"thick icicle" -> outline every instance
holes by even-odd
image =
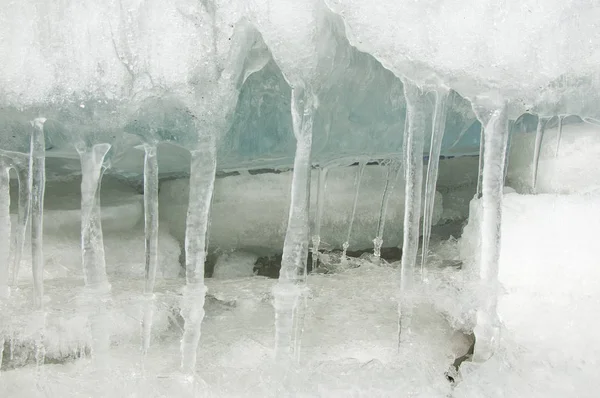
[[[10,285],[15,287],[17,283],[19,270],[25,243],[27,229],[27,225],[29,221],[30,208],[29,163],[28,159],[24,153],[21,159],[13,160],[13,168],[16,172],[18,180],[18,217],[17,222],[11,242],[11,250],[9,263],[10,269]]]
[[[80,157],[82,173],[81,194],[81,224],[82,264],[86,288],[85,293],[86,306],[90,309],[90,322],[92,337],[92,352],[97,363],[101,366],[106,366],[110,342],[110,337],[107,327],[106,304],[110,298],[110,286],[106,273],[106,268],[101,221],[100,198],[100,188],[101,180],[104,170],[104,159],[111,147],[111,144],[103,143],[89,147],[82,145],[76,148]]]
[[[421,210],[421,201],[422,189],[424,137],[426,122],[426,97],[417,86],[405,80],[404,89],[407,105],[408,128],[405,132],[406,136],[405,161],[405,200],[402,253],[400,273],[399,334],[399,342],[410,334],[410,326],[413,309],[413,290],[415,266],[417,256],[419,240],[419,225]]]
[[[349,242],[351,237],[352,229],[356,211],[358,201],[361,182],[364,172],[366,165],[366,161],[361,161],[358,166],[356,175],[354,183],[355,191],[352,209],[351,216],[346,239],[342,246],[343,250],[342,255],[342,260],[346,260],[346,253],[349,246]]]
[[[421,269],[421,276],[424,277],[424,271],[427,259],[429,243],[431,234],[432,222],[438,172],[442,141],[444,135],[446,119],[446,110],[449,91],[440,89],[436,93],[436,97],[435,108],[432,126],[432,133],[430,150],[427,169],[423,216],[423,239]]]
[[[144,209],[145,231],[145,262],[144,311],[142,325],[142,338],[143,340],[142,351],[145,357],[150,345],[153,311],[153,295],[156,277],[158,262],[158,228],[159,224],[158,191],[158,173],[157,150],[156,146],[152,145],[144,144],[143,148],[145,152],[144,167]]]
[[[557,115],[557,119],[558,127],[557,126],[558,131],[556,147],[555,153],[555,157],[558,157],[562,136],[563,122],[564,116],[560,115]]]
[[[181,364],[182,372],[193,374],[196,366],[197,352],[201,331],[201,326],[204,316],[204,306],[206,290],[204,283],[204,270],[206,255],[206,247],[210,208],[212,200],[216,170],[216,146],[215,137],[209,135],[204,137],[197,149],[191,151],[191,163],[189,193],[189,201],[186,225],[185,247],[186,253],[186,282],[181,309],[181,314],[185,321],[184,332],[181,344],[182,359]]]
[[[475,112],[485,129],[484,164],[482,187],[482,191],[481,250],[479,263],[480,293],[480,306],[477,312],[476,326],[474,330],[476,341],[474,356],[474,360],[486,360],[492,355],[499,338],[499,321],[497,313],[498,293],[498,280],[500,249],[503,184],[503,176],[508,136],[508,124],[506,104],[502,103],[494,108],[488,107],[473,107]]]
[[[320,234],[323,210],[324,208],[324,196],[326,188],[326,183],[328,171],[328,167],[323,167],[325,168],[320,168],[318,181],[316,209],[315,215],[314,230],[312,238],[312,253],[313,269],[316,269],[318,267],[319,255],[319,248],[321,239]]]
[[[536,192],[539,163],[539,160],[541,152],[541,148],[545,131],[545,126],[548,119],[540,116],[538,119],[538,121],[534,146],[534,151],[532,169],[532,190],[534,194]]]
[[[10,202],[10,169],[8,160],[4,156],[0,155],[0,300],[5,299],[9,297],[8,273],[9,257],[9,252],[11,237]],[[0,329],[0,334],[3,332]]]
[[[481,198],[482,194],[482,183],[484,163],[484,157],[485,131],[485,127],[481,123],[480,132],[480,148],[479,155],[478,172],[478,176],[476,194],[476,198]]]
[[[394,159],[388,161],[387,170],[386,181],[382,197],[382,201],[378,220],[376,237],[373,239],[374,249],[374,256],[377,262],[380,257],[383,240],[383,236],[385,225],[387,209],[391,193],[392,193],[399,174],[402,164],[401,162]]]
[[[30,188],[31,220],[31,236],[32,266],[34,286],[34,304],[36,309],[43,309],[43,272],[44,268],[43,245],[43,215],[45,184],[45,146],[44,127],[45,119],[39,118],[32,122],[32,130],[30,148],[30,163],[29,167],[30,173],[29,182]]]
[[[312,130],[314,113],[316,106],[312,92],[301,87],[296,87],[292,89],[291,104],[291,109],[294,133],[297,142],[292,180],[290,209],[278,284],[273,288],[275,315],[275,360],[282,364],[287,364],[294,358],[299,359],[299,334],[294,331],[302,328],[302,317],[303,311],[297,311],[301,297],[306,291],[306,273],[309,233],[309,219],[311,164]]]

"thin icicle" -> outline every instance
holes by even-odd
[[[8,281],[9,250],[11,239],[10,201],[10,168],[8,159],[0,154],[0,300],[8,298],[10,293]]]
[[[421,270],[421,276],[424,277],[424,272],[427,259],[429,243],[431,234],[436,188],[441,151],[441,147],[445,129],[447,110],[446,111],[449,91],[439,89],[436,93],[436,99],[432,127],[431,143],[427,169],[423,216],[423,240]]]
[[[558,131],[556,147],[555,153],[555,157],[558,157],[562,136],[563,122],[564,116],[560,115],[557,115]]]
[[[484,163],[484,159],[483,152],[484,154],[485,134],[485,129],[483,124],[481,124],[480,131],[480,146],[479,157],[478,172],[478,176],[476,194],[476,198],[481,198],[482,194],[482,183]]]
[[[319,172],[317,194],[317,198],[314,227],[314,232],[312,238],[312,253],[313,269],[318,268],[319,254],[319,249],[321,238],[320,234],[324,204],[324,196],[326,188],[327,175],[329,169],[326,167],[320,168]]]
[[[143,344],[142,347],[143,356],[145,357],[150,346],[152,322],[153,318],[153,294],[155,285],[158,262],[158,229],[159,225],[158,190],[158,173],[157,150],[155,145],[143,144],[143,148],[145,152],[144,165],[144,203],[145,237],[145,280],[144,293],[145,297],[142,327]]]
[[[532,190],[535,194],[537,190],[537,182],[539,165],[539,161],[541,152],[541,148],[545,131],[545,127],[548,120],[549,119],[539,116],[538,121],[534,146],[534,151],[532,169]]]
[[[45,184],[45,146],[44,127],[45,119],[39,118],[32,122],[32,130],[30,147],[29,184],[31,211],[31,236],[32,266],[34,286],[34,305],[36,309],[42,309],[44,289],[43,282],[44,263],[43,248],[43,215]]]
[[[278,283],[273,289],[275,314],[275,360],[282,365],[288,364],[294,359],[299,360],[300,333],[302,329],[304,309],[298,309],[299,303],[306,290],[306,274],[309,234],[309,219],[312,133],[314,114],[316,106],[315,99],[311,91],[302,87],[293,87],[291,101],[291,109],[294,133],[297,142],[292,179],[290,211],[284,244],[281,268]]]
[[[393,159],[388,161],[387,168],[386,181],[382,197],[377,227],[377,232],[376,236],[373,240],[375,261],[378,261],[381,255],[381,249],[383,242],[383,235],[385,226],[387,209],[389,203],[389,199],[396,183],[402,164],[400,161]]]
[[[197,358],[197,352],[201,331],[201,325],[205,314],[204,309],[205,295],[207,290],[204,284],[204,271],[206,255],[206,247],[210,208],[213,194],[216,171],[216,146],[215,137],[207,134],[196,150],[191,151],[191,163],[189,193],[189,201],[186,225],[185,247],[186,253],[186,285],[184,292],[181,310],[181,314],[185,321],[183,337],[181,343],[181,367],[183,372],[190,374],[195,370]]]
[[[482,199],[481,246],[479,270],[480,286],[480,306],[477,312],[476,326],[474,330],[476,341],[474,356],[474,360],[487,360],[493,353],[499,338],[499,321],[497,312],[498,294],[498,280],[500,248],[503,187],[503,176],[508,136],[508,129],[507,108],[505,102],[500,105],[483,107],[474,106],[474,110],[478,118],[485,127],[484,165],[482,187],[483,194]]]
[[[509,161],[512,142],[513,128],[514,130],[515,121],[511,120],[509,120],[508,125],[508,136],[507,147],[505,157],[505,163],[503,173],[503,183],[506,184],[507,174],[508,176]]]
[[[410,334],[410,330],[413,307],[414,274],[419,242],[419,225],[421,210],[421,204],[423,169],[424,138],[426,122],[426,96],[411,82],[404,80],[404,89],[407,105],[408,128],[406,132],[405,165],[405,200],[402,253],[400,273],[399,334],[399,343]]]
[[[355,191],[352,209],[351,216],[346,239],[342,246],[343,250],[342,255],[342,260],[346,260],[346,255],[352,233],[352,229],[356,211],[358,201],[361,182],[364,172],[366,165],[366,161],[361,161],[358,166],[356,175],[354,183]]]
[[[16,159],[13,163],[13,168],[16,172],[18,181],[18,215],[17,224],[14,230],[14,234],[11,243],[11,251],[9,263],[10,269],[10,285],[16,287],[26,238],[27,226],[29,219],[30,209],[29,165],[28,157],[23,154],[18,161]]]

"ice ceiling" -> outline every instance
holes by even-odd
[[[312,163],[387,157],[401,152],[406,109],[401,79],[408,79],[426,91],[452,88],[442,152],[446,155],[478,154],[478,128],[471,128],[476,119],[468,99],[491,97],[508,101],[510,117],[514,119],[527,110],[545,115],[572,114],[600,120],[597,91],[600,59],[600,9],[591,1],[507,1],[503,2],[425,1],[371,1],[307,0],[299,2],[278,1],[119,1],[23,1],[6,3],[0,12],[0,52],[3,56],[0,71],[0,142],[3,150],[28,152],[30,119],[46,117],[47,156],[73,156],[76,140],[89,143],[110,142],[116,157],[141,159],[141,152],[131,149],[142,141],[172,143],[190,150],[202,135],[217,136],[219,169],[292,166],[295,145],[290,108],[291,87],[307,86],[318,101],[313,124]],[[169,158],[159,152],[162,172],[181,172],[187,169],[180,153]],[[115,162],[113,167],[141,175],[140,162]]]

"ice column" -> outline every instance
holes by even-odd
[[[349,246],[349,242],[351,237],[352,229],[356,211],[362,177],[366,166],[366,161],[361,161],[358,166],[356,175],[354,183],[355,187],[355,191],[352,209],[350,221],[346,240],[342,246],[343,250],[342,255],[342,260],[346,260],[346,253]]]
[[[43,271],[44,267],[43,246],[43,215],[45,184],[45,140],[43,127],[45,122],[44,118],[37,118],[32,123],[32,129],[30,148],[30,175],[29,179],[30,191],[31,217],[31,236],[32,266],[34,286],[34,307],[40,310],[43,306]]]
[[[403,81],[407,107],[408,127],[406,133],[405,163],[405,200],[402,253],[400,273],[399,324],[399,343],[410,333],[410,326],[413,307],[413,292],[414,276],[419,240],[419,223],[420,219],[423,171],[424,134],[426,123],[426,97],[417,86],[407,80]]]
[[[543,139],[545,131],[545,126],[548,120],[548,119],[540,116],[538,119],[534,148],[533,162],[532,169],[532,187],[533,193],[536,193],[537,179],[539,165],[539,161]]]
[[[485,127],[484,166],[482,184],[482,194],[481,247],[479,270],[480,286],[480,305],[477,312],[474,333],[476,337],[476,344],[473,358],[478,361],[487,360],[493,353],[499,338],[499,321],[497,313],[498,278],[500,250],[503,183],[503,176],[508,136],[508,124],[506,104],[500,101],[500,105],[490,106],[480,106],[474,105],[474,110],[479,120]]]
[[[183,294],[181,309],[181,314],[185,321],[184,332],[181,344],[182,361],[181,366],[183,372],[192,374],[196,368],[197,352],[201,331],[201,325],[205,314],[204,307],[206,288],[204,284],[204,270],[206,254],[206,246],[210,207],[213,194],[216,169],[216,138],[210,134],[202,137],[198,147],[191,151],[191,162],[189,192],[189,202],[187,215],[185,243],[186,259],[186,284]]]
[[[0,300],[8,298],[9,294],[8,277],[9,251],[11,236],[10,203],[10,177],[9,173],[10,169],[8,160],[4,156],[0,155]],[[0,335],[2,335],[2,331],[0,328]]]
[[[446,119],[446,110],[449,91],[444,89],[440,89],[435,92],[436,98],[432,127],[431,143],[427,169],[426,182],[423,216],[423,240],[421,270],[421,276],[424,277],[424,268],[426,264],[431,233],[435,197],[442,141],[444,135]]]
[[[392,193],[402,165],[402,163],[394,159],[387,161],[387,170],[386,181],[382,198],[382,202],[380,207],[380,211],[378,220],[376,237],[373,239],[374,249],[374,256],[377,262],[379,260],[381,253],[381,249],[383,242],[383,236],[385,225],[387,209],[391,193]]]
[[[106,304],[110,298],[110,285],[107,279],[100,209],[100,187],[102,175],[104,170],[103,165],[105,157],[112,146],[106,143],[90,146],[80,145],[76,147],[80,157],[82,174],[81,193],[81,224],[82,264],[86,288],[85,293],[86,306],[90,308],[90,322],[92,337],[92,349],[95,359],[99,365],[106,365],[110,341],[106,311]]]
[[[309,235],[309,218],[312,132],[314,113],[316,106],[315,98],[310,89],[302,87],[293,87],[291,101],[291,109],[294,133],[297,142],[292,180],[290,209],[286,234],[279,280],[273,290],[274,296],[275,320],[275,360],[279,363],[290,363],[294,357],[299,359],[298,345],[298,341],[293,341],[292,336],[298,337],[298,333],[294,333],[294,328],[302,328],[301,319],[296,312],[301,296],[305,294],[306,271]]]
[[[18,217],[16,226],[11,241],[9,262],[10,272],[10,284],[14,287],[17,283],[19,270],[24,247],[30,210],[29,202],[30,198],[29,169],[29,158],[26,154],[16,153],[13,159],[12,167],[16,172],[18,180]]]
[[[159,225],[158,192],[158,173],[157,150],[155,145],[144,144],[142,146],[145,152],[144,165],[144,204],[145,238],[145,283],[144,287],[145,305],[142,324],[142,351],[145,357],[150,345],[153,312],[153,293],[155,284],[158,261],[158,229]]]
[[[325,168],[320,168],[318,181],[317,200],[317,208],[315,214],[314,232],[312,238],[312,259],[313,269],[316,269],[318,267],[319,255],[319,248],[321,239],[320,234],[321,225],[324,206],[324,195],[326,188],[326,183],[328,171],[328,167],[323,167]]]

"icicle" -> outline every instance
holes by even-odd
[[[9,250],[11,238],[10,202],[10,169],[8,160],[4,156],[0,155],[0,300],[8,298],[10,293],[8,281]]]
[[[302,321],[303,311],[297,312],[299,300],[306,290],[306,267],[308,250],[311,167],[312,128],[316,103],[312,92],[301,87],[296,87],[292,89],[291,104],[291,109],[294,133],[297,142],[292,180],[290,209],[278,284],[273,288],[275,315],[275,358],[278,363],[287,364],[294,358],[299,359],[299,336],[294,330],[302,329]]]
[[[503,185],[506,185],[506,181],[508,173],[509,163],[510,154],[512,142],[513,129],[515,124],[515,121],[511,120],[509,120],[508,125],[508,132],[507,147],[505,157],[505,163],[503,173]]]
[[[321,239],[320,234],[321,224],[324,205],[324,195],[326,188],[326,183],[328,171],[328,167],[323,167],[325,168],[320,168],[318,182],[317,198],[314,227],[314,232],[312,238],[312,253],[313,269],[318,268],[319,254],[319,248]]]
[[[100,198],[101,179],[105,170],[104,161],[106,155],[111,147],[110,143],[95,144],[91,147],[80,145],[76,148],[80,157],[82,174],[81,191],[81,224],[82,264],[86,288],[85,292],[88,306],[91,312],[89,317],[92,336],[92,351],[96,363],[101,366],[106,366],[110,342],[110,335],[107,329],[108,321],[106,311],[106,303],[110,298],[110,285],[107,277],[101,221]]]
[[[381,253],[381,249],[383,242],[383,235],[385,226],[387,209],[390,196],[393,191],[396,182],[402,165],[403,164],[399,161],[393,159],[388,161],[387,170],[386,181],[383,194],[378,221],[376,237],[373,239],[374,247],[374,253],[375,261],[379,260]]]
[[[83,270],[86,286],[95,289],[109,289],[105,262],[103,240],[99,210],[98,196],[104,158],[112,146],[109,144],[97,144],[92,147],[78,147],[77,150],[80,156],[82,171],[81,196],[81,229]]]
[[[503,174],[508,136],[508,125],[506,105],[503,101],[500,105],[482,107],[474,106],[474,110],[478,118],[485,127],[484,167],[482,185],[482,193],[481,248],[479,269],[480,287],[480,306],[477,312],[477,321],[474,330],[476,341],[474,356],[474,360],[486,360],[492,355],[499,338],[499,322],[497,313],[498,291],[498,280],[500,248],[503,186]]]
[[[536,193],[537,180],[539,164],[539,160],[541,151],[541,148],[545,131],[545,126],[548,119],[546,118],[539,117],[536,132],[532,169],[532,189],[533,193]]]
[[[155,145],[144,144],[139,149],[143,148],[145,152],[144,165],[144,209],[145,231],[145,271],[144,302],[144,311],[142,323],[142,351],[144,358],[150,346],[154,299],[154,291],[158,261],[158,229],[159,225],[158,192],[158,173],[157,150]]]
[[[481,198],[482,194],[482,183],[484,163],[484,159],[485,129],[482,123],[481,125],[480,130],[480,145],[479,158],[478,175],[476,195],[477,198]]]
[[[45,140],[43,127],[45,122],[44,118],[37,118],[32,123],[33,130],[31,135],[29,175],[31,214],[31,237],[32,265],[34,285],[34,303],[36,309],[43,309],[43,273],[44,267],[43,244],[43,215],[45,184]]]
[[[562,136],[563,122],[564,116],[560,115],[557,115],[557,119],[558,127],[557,126],[558,131],[556,148],[555,153],[555,157],[558,157]]]
[[[427,170],[423,217],[423,240],[421,270],[421,276],[424,277],[424,272],[427,259],[429,244],[431,233],[435,197],[441,147],[445,129],[446,119],[446,110],[449,90],[438,90],[436,93],[436,99],[432,127],[431,143]]]
[[[181,366],[184,373],[193,373],[196,366],[197,350],[201,332],[201,326],[204,316],[204,306],[206,290],[204,283],[204,268],[206,256],[206,246],[210,207],[212,200],[216,170],[216,146],[215,137],[208,135],[197,149],[191,151],[191,163],[189,193],[189,201],[186,225],[185,247],[186,253],[186,286],[184,291],[181,314],[185,321],[184,332],[181,347],[182,359]]]
[[[342,255],[342,261],[346,259],[347,250],[349,246],[349,242],[351,237],[352,229],[354,220],[359,196],[359,192],[362,178],[366,165],[366,161],[361,161],[358,166],[356,175],[354,183],[355,189],[353,204],[349,226],[346,240],[342,246],[343,250]]]
[[[16,172],[18,180],[18,214],[17,225],[15,228],[13,237],[11,241],[11,251],[9,263],[10,269],[10,285],[16,287],[18,279],[18,275],[26,238],[27,226],[29,219],[30,209],[29,165],[29,161],[23,153],[19,158],[13,162],[13,168]]]
[[[413,293],[414,273],[419,241],[419,225],[421,210],[421,204],[423,169],[424,138],[426,122],[426,97],[419,88],[407,80],[403,81],[407,106],[408,128],[405,132],[406,137],[405,158],[405,200],[402,253],[400,273],[399,334],[399,342],[410,334],[410,327],[413,308]]]

